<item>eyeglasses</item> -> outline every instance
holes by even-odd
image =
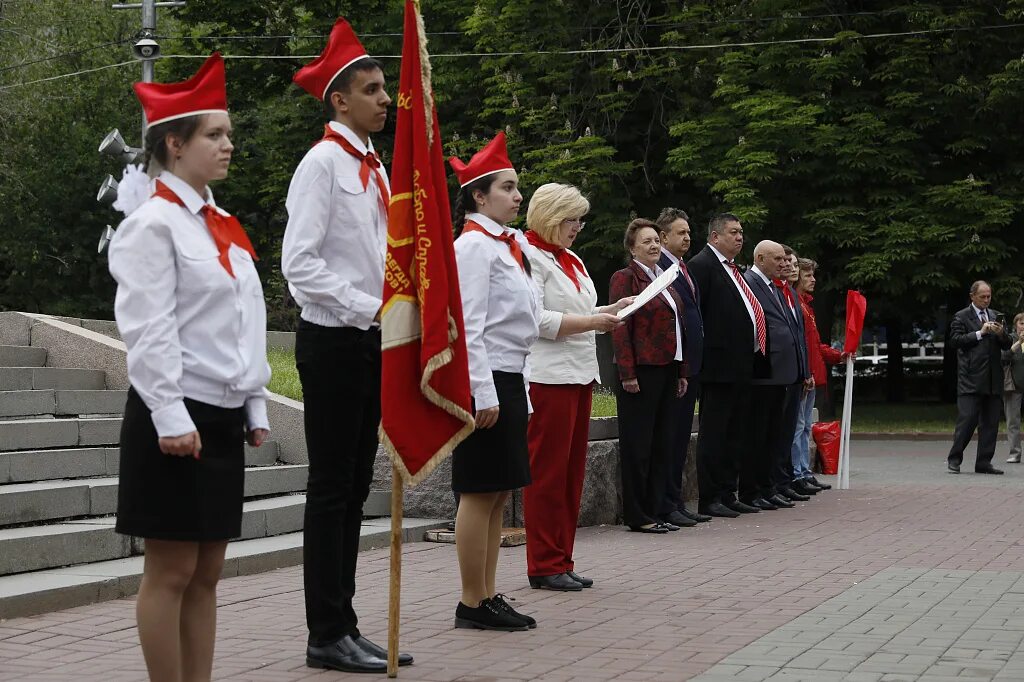
[[[576,218],[574,219],[564,219],[561,223],[569,225],[578,224],[578,230],[582,231],[587,223],[580,218]]]

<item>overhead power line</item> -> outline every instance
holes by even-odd
[[[0,73],[2,73],[36,64],[59,59],[77,56],[93,51],[107,47],[127,43],[128,39],[123,39],[109,42],[94,46],[52,56],[42,58],[5,67],[0,68]]]
[[[710,49],[757,47],[786,44],[820,44],[837,42],[837,38],[833,36],[767,41],[755,41],[690,45],[643,46],[570,50],[538,50],[499,52],[445,53],[431,55],[431,59],[471,57],[475,58],[535,55],[559,55],[614,54],[645,52],[686,51]],[[952,27],[911,31],[862,34],[845,37],[842,40],[855,40],[878,39],[973,31],[992,31],[1024,27],[1024,23],[967,27]],[[61,79],[136,63],[133,60],[99,67],[0,87],[0,91],[22,86]],[[223,59],[258,60],[305,60],[314,58],[320,55],[225,55]],[[173,54],[161,56],[161,59],[207,59],[208,55]],[[398,59],[402,55],[373,55],[380,59]]]

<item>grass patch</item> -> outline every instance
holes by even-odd
[[[905,433],[922,432],[932,432],[952,434],[956,418],[956,405],[936,402],[911,402],[907,403],[854,403],[852,417],[852,433],[877,432]],[[837,421],[841,415],[841,406],[837,406]]]
[[[291,398],[298,401],[302,401],[302,391],[298,373],[295,363],[295,357],[293,352],[279,349],[268,349],[268,361],[272,370],[272,376],[268,387],[271,392]]]
[[[855,404],[853,415],[853,433],[878,432],[904,433],[923,432],[952,433],[956,417],[956,405],[934,402],[912,402],[900,404],[877,403]],[[271,348],[268,352],[268,360],[272,369],[269,391],[300,401],[302,400],[302,392],[293,352]],[[608,417],[617,415],[616,401],[613,393],[605,387],[597,387],[593,395],[592,417]],[[837,420],[840,413],[837,406]]]

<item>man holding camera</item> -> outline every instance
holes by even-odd
[[[1010,349],[1011,341],[1005,330],[1005,316],[989,308],[992,292],[989,284],[980,280],[973,283],[970,289],[970,305],[956,313],[952,321],[948,341],[957,353],[958,364],[957,399],[958,414],[954,435],[954,442],[947,458],[947,468],[950,473],[959,474],[964,450],[977,429],[978,439],[975,473],[1002,474],[1002,470],[994,468],[991,463],[994,454],[1002,405],[1003,370],[1001,364],[1001,351]]]

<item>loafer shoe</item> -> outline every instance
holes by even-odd
[[[564,573],[573,580],[581,584],[585,588],[589,588],[593,586],[594,582],[593,580],[577,574],[570,570]]]
[[[384,673],[387,669],[387,660],[370,654],[355,642],[352,637],[346,635],[332,644],[324,646],[307,646],[306,663],[308,667],[320,669],[331,669],[345,672],[364,673]]]
[[[679,527],[691,527],[697,525],[697,521],[678,511],[674,511],[660,518],[662,521]]]
[[[628,529],[633,532],[655,534],[664,534],[668,532],[668,528],[664,527],[662,523],[651,524],[636,526],[628,526]]]
[[[998,469],[990,465],[988,465],[983,467],[975,469],[975,473],[988,474],[1000,475],[1004,474],[1003,470]]]
[[[757,513],[761,510],[756,507],[747,504],[739,500],[733,500],[722,504],[734,511],[744,514]]]
[[[352,638],[355,643],[362,649],[369,654],[381,659],[387,661],[387,650],[381,647],[362,636]],[[413,664],[413,659],[412,655],[400,652],[398,655],[398,666],[407,666]]]
[[[698,512],[688,510],[685,507],[679,510],[680,513],[690,518],[699,523],[709,522],[712,517],[708,515]]]
[[[833,487],[829,484],[820,482],[812,475],[806,479],[816,486],[823,490],[828,490]]]
[[[802,494],[788,487],[784,487],[777,493],[781,496],[792,501],[806,501],[811,498],[807,495]]]
[[[760,497],[750,500],[749,503],[750,505],[766,511],[771,510],[776,510],[779,508],[768,500]]]
[[[954,474],[960,474],[960,465],[947,461],[947,472]]]
[[[712,517],[731,518],[735,518],[739,516],[739,513],[719,502],[713,502],[705,507],[705,512]]]
[[[809,482],[804,480],[795,480],[790,486],[791,489],[800,494],[811,496],[815,495],[821,490]]]
[[[768,498],[768,501],[775,505],[776,507],[781,508],[791,508],[795,507],[795,504],[787,499],[778,494]]]
[[[580,583],[572,579],[564,573],[548,576],[529,576],[529,582],[532,588],[537,589],[545,589],[555,591],[580,591],[584,588]]]

